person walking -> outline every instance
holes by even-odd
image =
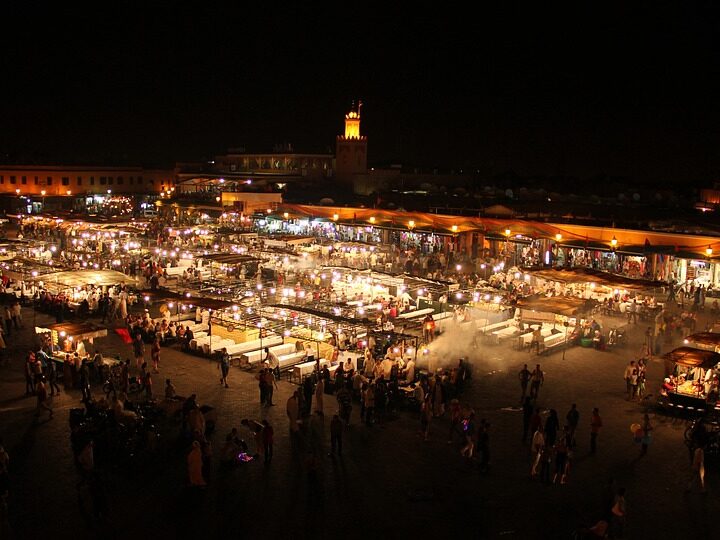
[[[35,394],[36,390],[35,385],[34,368],[35,360],[35,356],[31,351],[26,358],[24,370],[26,385],[25,395],[27,396]]]
[[[266,397],[266,406],[275,406],[273,400],[274,390],[278,388],[277,382],[274,373],[272,369],[268,368],[265,371]]]
[[[46,370],[48,383],[50,390],[50,395],[54,397],[55,393],[60,394],[60,388],[57,382],[57,368],[54,359],[48,359],[46,366]]]
[[[230,387],[227,383],[227,378],[229,371],[230,363],[230,359],[226,348],[222,348],[220,358],[218,365],[219,370],[220,368],[221,374],[220,383],[226,388]]]
[[[644,457],[647,453],[648,446],[651,441],[651,433],[653,429],[652,423],[650,421],[649,415],[645,412],[641,426],[642,434],[641,445],[640,458]]]
[[[370,427],[374,421],[375,399],[375,384],[371,382],[364,390],[363,394],[363,398],[365,414],[365,422],[368,427]],[[424,403],[430,398],[427,395],[423,403]]]
[[[559,477],[561,485],[566,483],[566,476],[567,458],[568,450],[566,436],[564,432],[563,436],[559,437],[553,448],[555,456],[555,472],[552,483],[556,483]]]
[[[693,486],[696,482],[699,484],[701,494],[706,492],[704,479],[705,475],[704,458],[705,460],[704,448],[702,445],[698,445],[694,450],[691,468],[691,476],[685,491],[688,492],[692,490]]]
[[[36,418],[39,417],[42,411],[45,410],[49,412],[49,419],[53,419],[53,411],[49,404],[49,399],[47,390],[45,386],[46,379],[43,375],[36,385],[37,409],[35,414]]]
[[[637,396],[638,392],[638,385],[639,371],[636,366],[632,371],[630,376],[631,394],[631,400],[634,401]]]
[[[524,401],[522,409],[523,417],[523,429],[522,442],[525,443],[527,438],[528,432],[532,430],[530,430],[530,426],[531,420],[533,416],[534,409],[532,405],[532,401],[530,397],[526,397]]]
[[[519,371],[518,376],[521,388],[521,397],[520,399],[521,403],[524,402],[527,394],[527,388],[531,377],[531,373],[528,369],[527,364],[524,364],[523,368]]]
[[[79,376],[79,382],[82,395],[82,401],[87,402],[91,401],[90,380],[90,376],[89,369],[87,361],[82,361]]]
[[[160,336],[156,334],[151,350],[151,358],[153,365],[153,373],[159,373],[160,349]]]
[[[274,435],[274,429],[267,420],[263,420],[262,423],[263,425],[262,436],[265,452],[265,464],[269,464],[272,460],[273,455]]]
[[[433,415],[432,412],[432,405],[430,395],[427,395],[421,407],[420,414],[420,424],[421,426],[420,433],[423,437],[424,441],[429,441],[429,433],[430,423]]]
[[[541,369],[539,364],[537,364],[535,369],[531,372],[531,383],[530,398],[537,399],[540,387],[544,384],[544,373]]]
[[[544,432],[547,446],[551,448],[554,447],[560,427],[559,421],[557,413],[555,409],[551,409],[545,423]]]
[[[337,450],[337,456],[342,457],[342,437],[343,423],[340,418],[336,413],[332,418],[330,425],[331,447],[331,452],[327,455],[331,456],[334,455]]]
[[[611,537],[617,539],[622,538],[625,526],[626,516],[625,488],[621,487],[618,491],[611,510],[611,521],[610,525]]]
[[[545,440],[542,426],[540,423],[534,433],[531,444],[532,455],[531,470],[531,478],[535,479],[539,476],[543,450],[545,446]]]
[[[147,364],[143,362],[142,377],[142,381],[144,392],[145,390],[146,398],[149,400],[153,398],[153,392],[152,388],[153,384],[151,373],[147,368]]]
[[[579,411],[577,410],[577,406],[574,402],[571,406],[571,408],[566,415],[566,419],[568,430],[569,439],[574,440],[575,434],[576,429],[579,424]]]
[[[595,454],[597,447],[597,437],[599,432],[603,425],[602,420],[599,414],[599,409],[597,408],[593,408],[590,426],[591,427],[590,440],[590,450],[591,454]]]

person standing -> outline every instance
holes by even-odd
[[[646,455],[648,447],[651,441],[651,434],[653,427],[650,421],[649,415],[645,412],[641,426],[642,432],[640,458]]]
[[[334,455],[336,451],[338,456],[342,457],[342,434],[343,424],[338,415],[334,414],[330,423],[331,447],[330,456]]]
[[[626,383],[627,398],[629,401],[632,397],[632,375],[635,368],[635,361],[632,359],[626,367],[625,371],[624,376]]]
[[[315,411],[324,412],[324,399],[325,383],[323,379],[324,378],[320,378],[317,383],[315,389]]]
[[[142,371],[142,378],[143,388],[146,395],[146,399],[150,400],[153,396],[153,392],[152,388],[153,384],[150,370],[147,369],[147,364],[143,362]]]
[[[260,395],[260,402],[261,406],[265,405],[267,397],[267,387],[265,377],[265,371],[266,371],[263,367],[255,377],[258,382],[258,386]]]
[[[523,417],[523,429],[522,442],[525,443],[527,438],[528,432],[532,430],[530,430],[530,425],[534,410],[531,399],[530,397],[526,397],[524,401],[522,409]],[[539,416],[538,419],[539,422]]]
[[[524,402],[526,397],[528,384],[531,377],[531,373],[528,369],[527,364],[524,364],[523,368],[519,371],[518,376],[521,388],[521,397],[520,401]]]
[[[189,482],[191,487],[205,487],[206,483],[202,473],[203,463],[201,445],[199,441],[195,440],[192,444],[192,448],[187,457],[187,463]]]
[[[218,368],[220,369],[221,373],[220,383],[226,388],[229,387],[227,383],[227,378],[229,371],[229,356],[225,347],[221,351],[220,360],[218,364]]]
[[[134,355],[136,362],[136,366],[138,370],[139,370],[144,362],[144,358],[145,346],[142,340],[142,336],[139,332],[135,337],[135,341],[133,343],[133,347]]]
[[[266,406],[274,406],[273,400],[274,390],[278,388],[277,382],[275,378],[273,370],[268,367],[265,371],[266,398],[265,402]]]
[[[480,457],[479,469],[481,473],[485,473],[489,472],[490,454],[490,445],[489,432],[490,424],[484,418],[480,422],[480,427],[478,435],[478,442],[477,446]]]
[[[297,439],[299,434],[299,428],[298,421],[300,412],[298,399],[299,391],[296,390],[288,399],[286,405],[286,413],[288,417],[290,434],[291,436],[291,442],[293,446],[298,443]]]
[[[273,455],[274,435],[274,430],[267,420],[262,421],[263,426],[262,435],[264,445],[265,453],[265,464],[269,464],[272,460]]]
[[[421,426],[420,433],[424,441],[429,441],[429,430],[430,422],[433,416],[432,411],[432,405],[430,395],[427,395],[424,400],[420,412],[420,424]]]
[[[597,408],[593,408],[590,426],[591,427],[590,440],[590,448],[591,454],[596,454],[597,437],[599,432],[603,425],[602,420],[599,414],[599,409]]]
[[[568,435],[570,440],[574,440],[575,432],[579,423],[579,413],[577,409],[577,405],[573,403],[570,409],[566,415],[566,418],[568,430]]]
[[[530,398],[537,399],[540,387],[544,384],[544,373],[541,369],[539,364],[537,364],[536,367],[531,374],[531,383]]]
[[[314,376],[310,375],[305,377],[302,384],[302,394],[304,398],[304,405],[302,413],[303,415],[307,415],[311,413],[312,398],[315,388],[314,380]]]

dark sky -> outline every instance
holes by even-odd
[[[441,3],[414,12],[386,6],[379,12],[358,3],[356,12],[327,12],[315,6],[259,12],[238,1],[234,10],[197,2],[196,6],[150,10],[141,3],[99,4],[98,11],[75,11],[36,2],[14,2],[3,7],[0,95],[0,150],[13,156],[34,156],[48,160],[77,161],[120,160],[165,164],[220,154],[230,146],[265,151],[277,143],[290,142],[299,150],[323,150],[342,130],[342,117],[353,99],[363,98],[363,132],[369,136],[370,162],[476,169],[493,175],[510,169],[521,175],[565,174],[588,178],[600,173],[627,177],[640,182],[707,183],[720,178],[720,12],[709,2],[647,3],[641,9],[601,2],[553,10],[545,1],[528,8],[509,1],[493,12],[478,2],[479,14]]]

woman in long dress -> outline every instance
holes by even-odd
[[[193,441],[191,450],[187,458],[188,473],[190,485],[194,487],[201,487],[207,485],[202,474],[202,453],[201,446],[199,441]]]
[[[125,320],[128,314],[127,309],[127,300],[128,296],[126,291],[122,291],[119,296],[119,307],[120,319]]]
[[[324,413],[324,405],[323,401],[324,397],[324,382],[321,377],[316,384],[315,395],[315,411],[320,411],[318,412]]]

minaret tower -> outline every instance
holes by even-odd
[[[367,138],[361,135],[360,128],[362,102],[358,100],[357,109],[353,101],[351,109],[345,116],[345,134],[337,137],[336,146],[336,166],[337,174],[340,179],[347,178],[356,174],[365,174],[367,171]]]

